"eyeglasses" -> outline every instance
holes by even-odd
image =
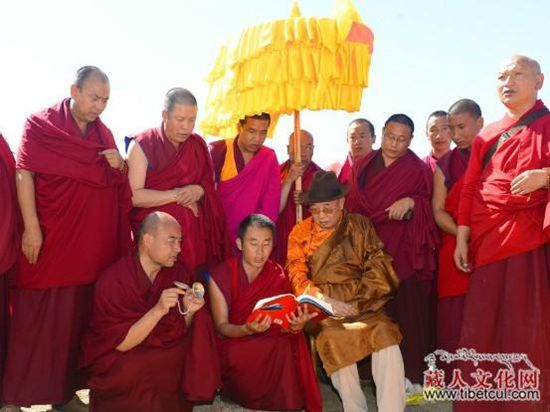
[[[336,212],[338,207],[334,207],[324,206],[322,207],[310,207],[309,210],[312,215],[319,215],[322,213],[326,215],[330,215]]]

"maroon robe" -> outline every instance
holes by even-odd
[[[191,401],[210,401],[219,383],[219,367],[212,321],[206,308],[200,309],[194,316],[192,324],[189,328],[176,306],[164,315],[143,342],[126,352],[121,352],[115,349],[123,341],[132,325],[157,304],[163,290],[173,287],[173,281],[180,281],[191,285],[194,279],[193,273],[178,262],[174,267],[161,269],[152,284],[147,276],[137,256],[127,255],[107,269],[95,285],[93,314],[88,332],[83,341],[83,355],[80,363],[87,368],[91,412],[132,411],[138,412],[189,411],[193,408]]]
[[[101,271],[120,256],[129,247],[130,233],[127,216],[131,206],[131,194],[126,175],[110,166],[100,151],[116,147],[111,131],[98,119],[89,123],[85,134],[81,133],[70,111],[70,100],[66,100],[31,117],[26,122],[17,160],[17,167],[34,173],[36,210],[44,239],[37,262],[33,265],[20,253],[14,308],[4,380],[4,397],[6,402],[18,405],[64,403],[72,398],[75,390],[82,387],[83,383],[78,374],[77,365],[80,338],[88,319],[91,286]]]
[[[507,117],[486,127],[473,143],[470,161],[466,172],[459,209],[458,224],[471,227],[470,253],[474,265],[466,298],[460,343],[461,347],[471,348],[483,353],[524,353],[540,372],[541,402],[524,402],[466,403],[457,405],[456,411],[550,411],[550,320],[548,309],[550,305],[550,228],[550,196],[547,188],[540,189],[527,196],[510,194],[510,183],[519,174],[526,170],[543,168],[550,164],[550,114],[546,115],[521,129],[502,144],[484,167],[483,162],[486,153],[504,132],[518,122]],[[527,112],[523,118],[545,106],[539,99],[532,109]],[[460,366],[465,377],[472,369],[472,363],[465,363]],[[495,363],[479,366],[494,373]]]
[[[434,172],[437,164],[438,158],[436,158],[434,152],[432,151],[431,150],[430,154],[422,159],[423,161],[428,167],[433,174]]]
[[[222,371],[222,395],[229,398],[243,406],[252,409],[322,411],[321,397],[304,335],[303,333],[294,334],[282,331],[279,326],[273,325],[270,329],[262,334],[256,334],[239,338],[229,338],[221,339],[219,347],[220,351]],[[230,323],[238,325],[244,324],[253,307],[259,299],[285,293],[291,293],[290,283],[282,268],[272,261],[267,261],[259,275],[250,284],[239,257],[235,257],[221,264],[212,271],[212,277],[225,297],[228,306]]]
[[[454,253],[456,245],[456,236],[441,231],[441,244],[439,250],[438,276],[437,281],[439,299],[437,305],[437,348],[453,353],[457,350],[460,337],[465,294],[467,290],[469,279],[469,275],[459,270],[454,263]],[[460,197],[463,184],[463,178],[469,159],[470,151],[456,148],[441,157],[437,163],[444,177],[444,183],[448,191],[445,201],[445,210],[456,223]],[[452,371],[456,366],[455,362],[448,364],[442,363],[447,378],[451,377]]]
[[[353,160],[350,152],[347,157],[343,165],[338,174],[338,179],[340,183],[347,186],[349,182],[353,164]]]
[[[295,183],[293,183],[290,190],[286,204],[283,210],[279,215],[277,223],[277,238],[275,248],[273,255],[274,260],[281,265],[284,266],[286,262],[288,238],[290,232],[296,223],[296,204],[294,201]],[[315,173],[322,170],[316,163],[310,162],[302,177],[302,192],[307,191]],[[287,177],[290,161],[287,161],[280,166],[281,182]],[[302,206],[303,220],[310,216],[309,209]]]
[[[415,383],[421,382],[426,365],[423,357],[433,350],[434,344],[433,282],[436,266],[435,249],[439,240],[432,212],[431,203],[432,183],[431,174],[426,165],[410,150],[404,155],[385,168],[381,150],[370,153],[354,166],[354,178],[350,183],[350,192],[346,200],[346,206],[350,212],[363,214],[371,220],[386,249],[393,258],[395,270],[401,281],[395,299],[389,302],[388,311],[398,323],[403,336],[401,347],[404,360],[406,376]],[[386,208],[396,201],[405,197],[414,198],[415,206],[410,220],[389,220]]]
[[[158,190],[162,191],[193,184],[200,185],[204,191],[204,195],[198,203],[199,211],[199,217],[195,217],[191,210],[174,202],[161,206],[141,208],[136,206],[132,211],[132,226],[136,234],[142,220],[153,211],[162,211],[170,214],[180,223],[183,235],[181,248],[185,253],[180,254],[179,258],[188,267],[193,269],[206,264],[216,264],[228,257],[230,253],[229,240],[226,230],[225,214],[214,186],[212,162],[205,142],[199,135],[193,134],[176,148],[166,137],[162,126],[155,129],[150,129],[136,136],[135,139],[147,158],[148,166],[145,184],[146,189]]]
[[[12,153],[7,143],[0,133],[0,199],[2,199],[2,203],[0,207],[0,222],[2,222],[2,229],[0,232],[0,383],[2,382],[3,373],[7,351],[9,324],[9,308],[8,299],[9,277],[8,272],[13,266],[16,260],[20,241],[18,237],[18,225],[19,221],[18,210],[15,186],[15,161]],[[2,388],[0,384],[0,403],[2,403]]]

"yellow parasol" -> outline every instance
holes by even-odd
[[[304,109],[313,110],[327,109],[354,112],[360,109],[363,88],[368,86],[369,71],[373,46],[373,33],[362,21],[351,0],[336,0],[335,18],[302,18],[297,2],[293,4],[289,18],[267,22],[244,29],[237,41],[225,45],[221,48],[213,68],[206,79],[210,86],[205,109],[205,116],[200,126],[205,135],[232,138],[236,136],[238,121],[248,115],[270,113],[272,119],[268,136],[272,136],[280,114],[295,114],[295,136],[299,136],[300,124],[299,112]],[[300,139],[296,139],[296,160],[300,159]],[[296,189],[301,191],[301,182],[298,178]],[[297,208],[299,212],[301,221],[301,208]]]

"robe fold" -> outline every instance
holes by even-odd
[[[134,207],[131,216],[134,233],[136,233],[142,220],[153,211],[162,211],[170,214],[180,223],[183,237],[181,246],[184,253],[180,254],[179,258],[186,266],[193,269],[205,265],[213,265],[225,259],[230,253],[230,245],[226,230],[225,214],[219,198],[214,186],[212,162],[205,142],[199,135],[193,134],[176,148],[166,137],[162,127],[148,130],[136,136],[135,140],[143,151],[147,159],[148,167],[144,188],[162,191],[193,184],[200,185],[204,191],[204,195],[198,203],[199,217],[195,217],[191,210],[174,202],[162,206],[148,207]]]
[[[350,191],[346,200],[346,206],[350,212],[362,214],[371,220],[388,253],[393,257],[395,270],[401,281],[395,298],[388,306],[389,313],[398,323],[403,336],[401,346],[407,378],[416,383],[421,382],[425,368],[424,356],[433,351],[435,335],[434,325],[435,321],[433,284],[436,267],[436,258],[435,249],[438,244],[438,235],[431,207],[432,183],[432,174],[422,160],[409,150],[401,157],[386,168],[380,150],[370,153],[353,167],[354,178],[350,183]],[[411,197],[415,204],[410,220],[390,220],[386,209],[396,201],[405,197]]]
[[[215,174],[221,178],[217,184],[217,190],[226,214],[228,231],[232,241],[236,240],[238,226],[244,218],[254,213],[264,214],[276,224],[279,213],[281,185],[278,162],[274,151],[266,146],[262,146],[245,166],[239,171],[235,156],[231,155],[235,151],[225,150],[224,164],[215,164]],[[219,157],[213,155],[227,146],[225,141],[217,141],[210,145],[212,157]],[[235,140],[226,143],[238,150],[237,144]]]
[[[351,305],[359,312],[358,316],[344,321],[330,318],[312,324],[316,347],[324,368],[329,375],[341,368],[355,363],[377,351],[400,343],[401,335],[398,327],[386,314],[385,305],[395,294],[399,281],[392,265],[392,259],[386,252],[371,223],[363,216],[352,214],[345,214],[337,228],[327,237],[313,221],[311,217],[296,225],[290,234],[287,264],[287,269],[295,293],[311,293],[317,287],[323,294]],[[307,277],[309,283],[304,287],[303,277]],[[323,240],[317,241],[317,233]]]
[[[126,174],[111,167],[100,151],[116,147],[111,131],[98,119],[88,124],[85,133],[81,132],[70,111],[70,99],[66,99],[54,106],[30,116],[24,127],[16,167],[32,172],[34,176],[36,210],[43,238],[37,263],[32,266],[20,252],[18,265],[17,280],[3,389],[5,401],[16,405],[47,404],[63,404],[72,398],[75,390],[82,388],[83,382],[77,367],[81,336],[88,321],[91,298],[90,290],[99,273],[129,249],[131,241],[128,213],[131,207],[131,193]]]
[[[273,325],[267,332],[239,338],[221,338],[219,342],[222,370],[222,396],[229,398],[247,408],[274,410],[299,410],[304,409],[308,412],[322,411],[321,397],[304,334],[283,332],[279,326]],[[211,275],[225,297],[228,307],[230,324],[242,325],[258,300],[280,294],[292,292],[287,276],[279,265],[268,260],[260,273],[250,284],[239,257],[234,257],[212,269]]]
[[[110,167],[104,156],[97,154],[102,150],[116,148],[112,133],[99,119],[88,124],[86,135],[82,135],[70,111],[70,103],[68,98],[57,105],[31,116],[25,124],[16,166],[34,173],[36,209],[44,241],[36,265],[31,265],[23,255],[19,260],[20,265],[17,282],[19,288],[40,289],[89,284],[93,283],[101,271],[127,251],[130,245],[128,214],[131,207],[131,193],[126,174]]]
[[[351,154],[348,154],[344,163],[338,174],[338,179],[340,183],[347,186],[350,180],[350,177],[353,165],[353,160]]]
[[[284,266],[286,261],[288,237],[292,229],[296,223],[296,204],[294,201],[295,183],[293,183],[290,190],[286,204],[283,210],[279,215],[277,226],[277,239],[273,256],[276,262]],[[302,177],[302,193],[308,190],[315,173],[322,170],[316,163],[310,162]],[[290,161],[287,161],[280,166],[281,183],[286,178],[290,165]],[[310,216],[309,209],[304,205],[302,212],[304,219]]]
[[[187,325],[177,306],[165,314],[142,343],[126,352],[121,352],[115,349],[124,339],[132,325],[157,304],[163,290],[172,287],[175,280],[190,284],[195,280],[193,273],[178,262],[174,267],[161,269],[152,284],[145,273],[137,256],[127,255],[107,269],[95,286],[93,311],[89,329],[83,341],[82,366],[86,367],[90,392],[90,412],[132,411],[139,412],[186,411],[192,410],[192,401],[210,401],[219,385],[219,367],[212,321],[206,308],[200,309],[194,316],[191,326]]]
[[[9,318],[8,290],[10,283],[10,277],[8,272],[13,266],[16,260],[20,243],[18,230],[19,228],[19,216],[15,186],[15,161],[12,153],[6,141],[0,133],[0,198],[2,201],[0,208],[0,222],[2,222],[2,229],[0,232],[0,405],[3,398],[1,385],[7,351],[9,324]]]
[[[550,249],[548,245],[550,216],[549,209],[549,190],[544,188],[527,195],[513,195],[510,191],[511,181],[524,170],[539,169],[550,165],[550,115],[546,114],[514,134],[499,147],[484,167],[483,160],[490,147],[499,139],[500,135],[518,122],[506,116],[502,119],[486,127],[473,143],[471,157],[466,171],[459,209],[458,224],[471,227],[469,251],[474,268],[470,276],[470,284],[466,297],[460,343],[461,347],[471,348],[484,353],[525,353],[536,368],[540,369],[541,402],[529,402],[465,403],[457,405],[457,411],[550,411],[550,319],[548,315],[550,304]],[[523,117],[545,106],[540,99]],[[466,363],[461,365],[464,374],[472,370],[472,365]],[[482,365],[492,372],[495,365]]]
[[[423,158],[422,160],[428,167],[433,174],[437,165],[438,159],[435,155],[433,151],[431,151],[429,155]]]

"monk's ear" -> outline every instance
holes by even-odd
[[[164,123],[166,123],[168,119],[168,112],[165,110],[163,110],[162,113],[162,118]]]
[[[483,128],[484,124],[484,119],[481,115],[476,121],[476,125],[479,129],[480,131]]]
[[[76,84],[72,84],[70,89],[71,99],[75,100],[78,94],[79,90]]]
[[[341,197],[343,198],[338,199],[338,208],[341,210],[343,210],[345,203],[345,197]]]
[[[237,248],[241,251],[242,251],[242,240],[239,238],[237,238],[236,241]]]
[[[541,90],[544,82],[544,74],[542,73],[538,73],[536,79],[536,88],[537,90]]]

